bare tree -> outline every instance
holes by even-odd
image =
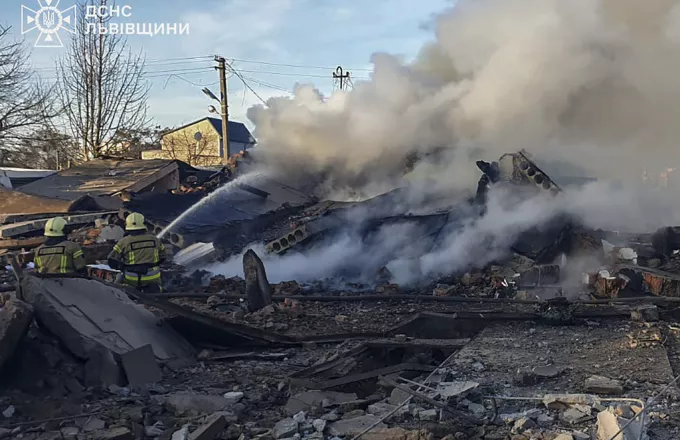
[[[70,137],[59,132],[49,125],[31,132],[28,136],[20,140],[16,148],[7,151],[4,160],[4,165],[26,168],[35,168],[59,170],[68,167],[69,163],[79,161],[81,158],[78,146]]]
[[[44,125],[57,113],[50,98],[51,90],[42,88],[36,80],[27,63],[28,58],[23,43],[10,39],[9,28],[0,26],[0,163],[5,162],[8,155],[20,147],[21,141],[31,137],[30,132]]]
[[[59,75],[59,96],[64,107],[66,120],[72,136],[80,142],[86,160],[107,154],[109,148],[116,148],[120,141],[118,133],[145,129],[150,122],[147,116],[147,106],[149,85],[143,78],[145,59],[141,53],[134,54],[127,44],[127,39],[120,35],[108,33],[93,32],[87,24],[95,24],[96,28],[107,26],[110,18],[97,18],[96,23],[92,23],[87,19],[85,11],[88,4],[95,6],[106,5],[106,0],[89,0],[89,3],[79,5],[81,11],[77,29],[70,46],[69,53],[57,63]]]

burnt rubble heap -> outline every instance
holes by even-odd
[[[301,191],[268,179],[240,187],[228,204],[240,211],[221,224],[180,227],[164,237],[176,256],[165,268],[166,293],[147,295],[112,284],[116,273],[104,264],[110,244],[122,235],[119,226],[126,213],[148,200],[162,206],[182,197],[200,198],[234,178],[233,171],[202,176],[177,164],[158,163],[144,174],[144,184],[125,180],[118,193],[96,195],[94,210],[63,208],[74,226],[69,237],[83,244],[89,264],[89,277],[38,276],[31,270],[31,250],[40,244],[45,212],[6,215],[0,228],[0,247],[5,264],[0,272],[0,387],[0,439],[192,439],[405,440],[409,439],[616,440],[680,438],[680,404],[676,379],[680,373],[680,330],[676,305],[680,300],[680,228],[672,227],[635,235],[587,229],[571,218],[556,217],[513,238],[505,254],[480,268],[474,264],[417,285],[399,285],[385,264],[394,256],[388,254],[374,267],[345,264],[334,277],[316,282],[270,282],[265,261],[319,247],[348,230],[369,249],[383,225],[410,224],[420,232],[409,254],[439,246],[441,234],[485,214],[489,193],[498,187],[519,193],[558,194],[564,190],[524,152],[503,155],[497,162],[477,162],[482,173],[474,199],[448,205],[425,200],[430,211],[403,212],[398,190],[363,202],[320,202]],[[242,277],[226,277],[201,270],[212,262],[242,258]],[[175,214],[160,210],[156,218],[150,213],[151,228],[165,228]],[[146,191],[151,176],[172,181],[167,192]],[[576,271],[569,263],[578,258],[592,263]],[[263,242],[267,258],[247,246]],[[32,184],[33,197],[50,197],[39,192],[38,181]]]

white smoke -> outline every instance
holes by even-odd
[[[414,63],[405,64],[392,54],[373,54],[374,71],[371,81],[358,83],[354,90],[325,97],[311,86],[298,86],[294,98],[272,98],[266,106],[251,107],[248,115],[255,124],[261,158],[277,167],[293,170],[298,167],[327,172],[334,183],[358,187],[370,182],[388,181],[402,172],[405,159],[412,153],[427,153],[444,146],[452,151],[447,172],[442,177],[457,187],[471,185],[470,159],[496,159],[500,154],[524,148],[584,165],[591,172],[600,176],[639,180],[644,166],[660,171],[680,158],[676,144],[680,131],[674,116],[680,112],[680,84],[675,77],[680,65],[680,8],[677,0],[656,0],[652,3],[635,0],[459,0],[454,8],[438,17],[435,42],[425,47]]]
[[[344,216],[346,227],[340,235],[319,242],[303,252],[291,251],[283,256],[267,255],[261,245],[252,247],[262,257],[271,282],[291,280],[306,282],[347,274],[348,269],[353,269],[351,280],[373,281],[378,270],[385,265],[394,276],[393,281],[403,285],[417,285],[473,268],[481,268],[492,262],[509,256],[510,248],[521,233],[535,227],[541,227],[559,215],[566,214],[583,222],[584,226],[594,229],[603,228],[633,233],[650,231],[673,222],[679,216],[676,208],[664,209],[664,201],[649,197],[649,192],[597,182],[577,191],[567,192],[554,197],[544,194],[519,201],[504,189],[491,191],[485,214],[480,217],[470,214],[460,226],[442,230],[432,246],[426,235],[438,231],[424,230],[413,225],[389,225],[381,227],[373,239],[363,242],[358,231],[365,221],[382,214],[372,212],[361,205],[348,209]],[[207,269],[228,276],[242,276],[242,254]],[[395,212],[407,209],[407,205],[395,208]],[[403,197],[407,203],[413,199]]]
[[[680,111],[680,82],[676,78],[680,65],[680,0],[459,0],[454,8],[438,17],[434,42],[424,47],[414,63],[405,64],[397,57],[385,53],[373,54],[374,72],[370,81],[358,83],[352,92],[336,92],[327,98],[310,86],[298,86],[293,98],[274,98],[249,110],[259,144],[257,158],[280,173],[294,177],[300,168],[327,178],[322,192],[346,199],[364,198],[395,187],[413,156],[426,157],[413,171],[434,178],[442,195],[473,188],[479,173],[473,162],[478,159],[495,160],[502,154],[523,149],[539,154],[543,160],[563,160],[581,167],[597,178],[623,181],[626,187],[600,183],[552,199],[536,198],[508,205],[501,194],[491,197],[486,215],[440,237],[436,249],[400,257],[399,246],[410,247],[413,240],[403,240],[408,231],[385,233],[383,246],[361,244],[354,232],[302,254],[293,254],[265,261],[273,281],[291,279],[310,280],[329,276],[354,261],[370,266],[393,256],[388,265],[400,282],[409,283],[487,263],[506,254],[516,235],[561,213],[573,214],[589,227],[644,232],[679,221],[677,197],[646,192],[634,187],[646,167],[652,175],[680,163],[680,124],[675,120]],[[241,274],[240,258],[216,269],[231,276]]]

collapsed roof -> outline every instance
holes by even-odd
[[[85,195],[96,196],[110,196],[118,194],[124,191],[131,192],[140,192],[153,189],[160,185],[170,187],[177,184],[178,177],[176,172],[179,168],[178,161],[166,160],[132,160],[96,159],[59,172],[32,183],[23,186],[18,190],[26,194],[62,200],[75,200]],[[167,182],[158,182],[166,176]]]

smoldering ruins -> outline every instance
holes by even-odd
[[[276,98],[249,111],[259,145],[216,173],[172,161],[96,160],[2,193],[1,255],[6,261],[0,317],[0,366],[3,370],[0,438],[47,439],[386,439],[672,439],[680,437],[678,414],[680,263],[680,230],[674,170],[679,160],[675,63],[680,59],[680,1],[659,0],[651,4],[630,0],[460,0],[436,19],[433,39],[410,64],[391,54],[374,54],[372,79],[327,97],[307,85],[298,85],[292,98]],[[105,261],[109,248],[122,233],[120,222],[131,212],[143,213],[151,230],[173,249],[174,259],[163,267],[165,293],[150,295],[120,287]],[[39,276],[32,271],[31,250],[42,243],[41,228],[55,214],[67,216],[72,229],[68,237],[82,244],[89,267],[87,277]]]

